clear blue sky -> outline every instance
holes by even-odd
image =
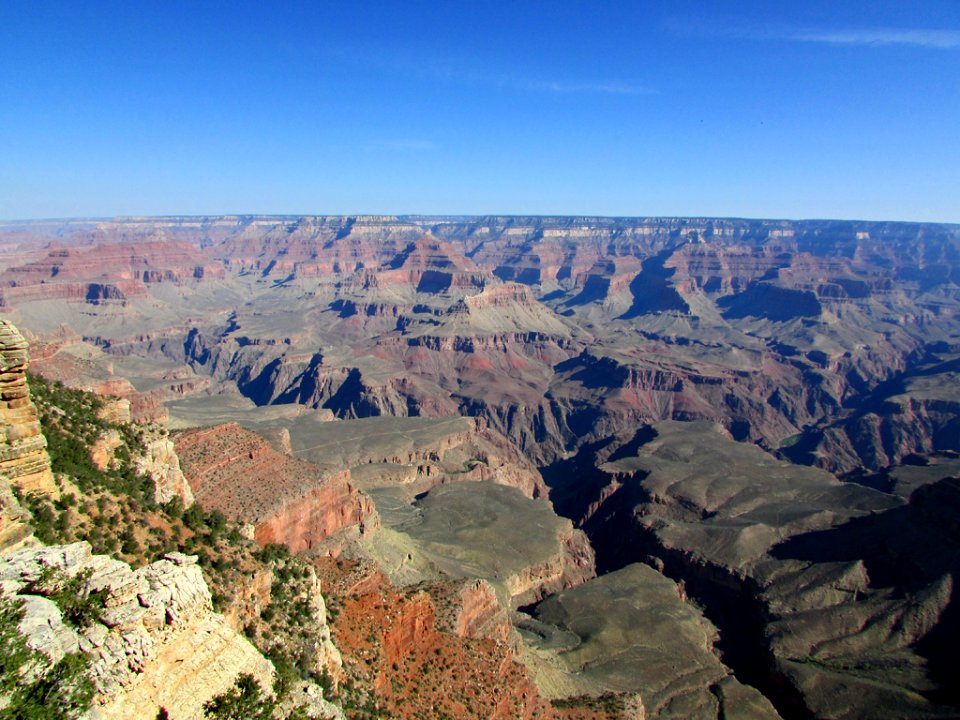
[[[433,2],[233,2],[0,0],[0,218],[221,213],[383,213],[673,215],[934,220],[960,222],[960,2],[617,2],[444,0]]]

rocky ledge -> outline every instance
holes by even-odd
[[[30,647],[45,654],[53,664],[69,652],[83,651],[89,658],[97,696],[89,717],[100,720],[155,716],[162,706],[173,719],[191,720],[203,717],[203,703],[228,689],[240,673],[252,674],[265,688],[271,686],[273,671],[271,664],[212,609],[211,596],[195,557],[174,553],[137,570],[108,556],[92,555],[89,543],[82,542],[69,545],[20,549],[0,558],[0,589],[4,595],[22,601],[26,613],[19,626]],[[103,607],[96,609],[97,619],[82,627],[69,623],[51,597],[72,580],[78,583],[80,597],[102,592]]]

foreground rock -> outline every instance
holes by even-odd
[[[252,674],[265,688],[272,685],[273,666],[212,609],[211,596],[194,557],[175,553],[137,570],[106,556],[92,555],[87,542],[70,545],[17,550],[0,558],[0,585],[5,596],[25,600],[26,614],[20,626],[30,646],[48,656],[53,664],[67,652],[82,651],[91,658],[91,672],[97,691],[96,704],[89,717],[104,720],[136,717],[153,718],[162,706],[173,719],[193,720],[203,717],[203,703],[229,688],[240,673]],[[51,569],[61,578],[82,578],[82,593],[105,590],[105,599],[98,620],[85,627],[74,627],[61,618],[59,607],[42,595],[41,577]]]

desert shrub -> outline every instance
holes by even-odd
[[[233,687],[210,700],[204,706],[205,717],[217,720],[272,720],[275,703],[272,698],[265,694],[259,683],[251,674],[241,674],[237,679]]]
[[[85,714],[92,702],[94,687],[86,672],[88,660],[81,654],[68,654],[46,672],[36,673],[46,662],[41,654],[30,649],[17,628],[24,615],[23,605],[0,596],[0,689],[9,702],[0,712],[0,720],[58,720],[78,718]]]

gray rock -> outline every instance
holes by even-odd
[[[25,636],[28,647],[43,653],[50,659],[51,665],[56,663],[67,654],[78,651],[80,646],[78,635],[73,629],[64,623],[58,606],[49,599],[38,596],[25,596],[19,599],[23,602],[24,616],[19,625],[19,631]]]

